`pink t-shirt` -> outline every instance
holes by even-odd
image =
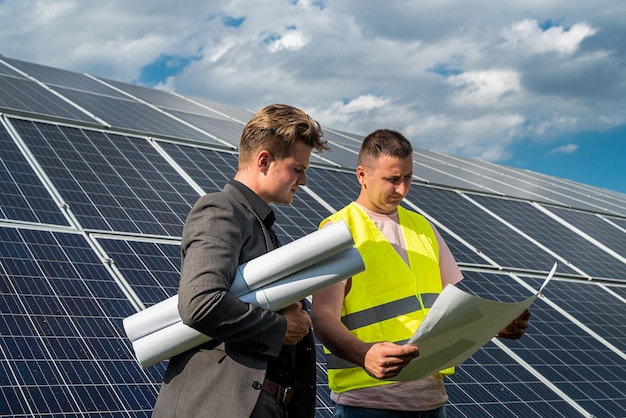
[[[331,398],[334,402],[346,405],[380,409],[393,409],[402,410],[425,411],[437,408],[444,404],[448,399],[444,386],[443,376],[437,374],[417,381],[401,382],[391,384],[348,391],[340,394],[331,391]],[[389,215],[372,212],[359,204],[408,265],[408,258],[403,237],[399,223],[397,211]],[[448,284],[454,285],[462,279],[462,274],[454,258],[447,245],[435,227],[431,223],[439,246],[439,264],[443,288]]]

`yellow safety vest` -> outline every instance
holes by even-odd
[[[327,222],[346,221],[351,231],[356,247],[364,260],[365,271],[352,277],[351,288],[342,305],[341,322],[359,339],[366,342],[390,341],[399,344],[405,344],[413,334],[442,290],[439,263],[438,246],[435,234],[430,224],[423,216],[398,206],[398,216],[408,255],[408,266],[370,218],[354,201],[349,205],[322,221],[320,228]],[[339,393],[355,389],[394,383],[376,379],[367,374],[364,369],[333,355],[324,346],[327,362],[329,385],[332,391]],[[449,375],[454,372],[454,367],[440,372]]]

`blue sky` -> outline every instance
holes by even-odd
[[[361,134],[383,127],[401,130],[417,147],[519,167],[626,193],[626,170],[622,156],[626,154],[626,29],[626,4],[621,0],[514,2],[442,0],[435,2],[386,1],[383,9],[379,3],[359,0],[245,0],[176,2],[172,0],[85,2],[77,0],[5,0],[0,3],[0,53],[8,57],[177,92],[252,110],[277,101],[302,107],[325,126]]]
[[[512,148],[512,158],[504,163],[507,165],[522,168],[603,188],[626,193],[626,126],[622,126],[606,132],[578,132],[562,142],[566,144],[560,147],[548,146],[523,142]]]

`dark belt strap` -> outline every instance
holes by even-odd
[[[267,379],[265,379],[262,385],[261,389],[267,393],[271,395],[276,399],[278,403],[285,404],[289,404],[292,398],[294,393],[294,388],[287,386],[283,386]]]

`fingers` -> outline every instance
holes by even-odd
[[[364,368],[371,376],[379,379],[390,378],[398,375],[401,371],[408,363],[419,355],[419,351],[418,347],[411,345],[407,345],[403,346],[387,342],[373,344],[367,352],[365,357]]]
[[[530,311],[527,307],[517,319],[522,320],[526,320],[527,322],[531,315]]]
[[[309,333],[311,325],[311,320],[309,316],[305,311],[301,309],[301,303],[290,305],[282,310],[281,313],[287,320],[287,328],[285,333],[284,344],[287,345],[294,345],[296,344]],[[297,308],[299,304],[300,308]]]
[[[526,309],[520,315],[502,330],[497,334],[498,337],[508,339],[518,339],[522,337],[528,328],[530,315],[530,309]]]

